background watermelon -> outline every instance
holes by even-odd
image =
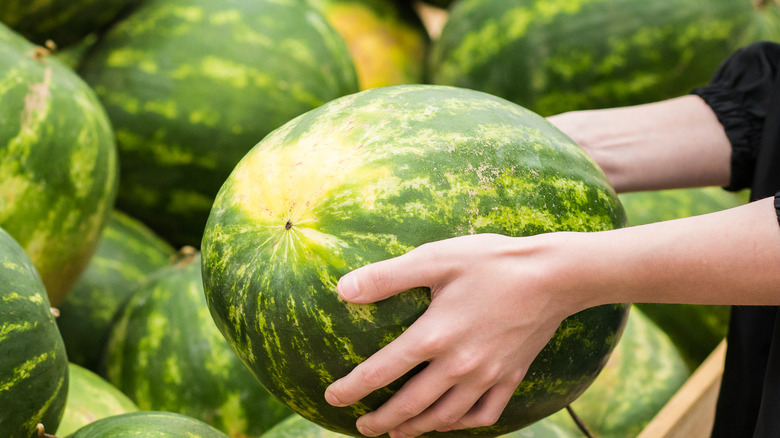
[[[268,390],[307,419],[335,431],[354,435],[356,417],[381,405],[401,381],[345,409],[327,405],[323,396],[327,384],[342,376],[411,324],[428,307],[428,292],[419,288],[372,305],[345,304],[334,291],[338,278],[357,267],[404,253],[425,242],[474,233],[499,233],[518,236],[560,230],[596,231],[623,226],[623,211],[604,175],[578,146],[542,118],[514,104],[483,93],[448,87],[408,85],[373,89],[339,99],[299,117],[272,133],[247,154],[224,184],[214,205],[203,240],[203,275],[208,304],[220,330]],[[627,309],[624,305],[597,307],[570,317],[534,364],[496,427],[472,430],[469,434],[494,435],[516,429],[563,408],[592,382],[620,335]]]
[[[0,437],[29,438],[36,434],[36,426],[40,423],[50,432],[55,431],[60,423],[65,406],[68,387],[68,364],[64,344],[55,323],[43,283],[27,254],[8,233],[0,229],[0,309]]]
[[[0,23],[0,121],[0,224],[27,252],[43,279],[52,305],[58,305],[85,268],[95,249],[114,202],[117,188],[117,154],[113,132],[105,112],[91,89],[75,74],[55,59],[37,52],[34,46]]]
[[[137,407],[131,400],[112,385],[98,375],[78,365],[70,363],[68,367],[69,382],[67,399],[62,420],[56,433],[62,437],[69,435],[84,426],[100,419],[125,413],[138,411]]]
[[[133,412],[107,417],[84,426],[65,438],[136,438],[140,436],[160,438],[228,438],[225,434],[199,420],[179,414],[167,412],[150,412]]]
[[[343,37],[355,63],[360,89],[364,90],[372,88],[391,85],[424,83],[425,59],[428,53],[429,39],[427,31],[411,3],[405,0],[307,0],[324,14],[328,21]]]
[[[28,39],[37,44],[42,45],[48,40],[54,41],[58,47],[63,48],[76,42],[89,34],[101,32],[122,15],[130,11],[144,0],[113,0],[109,1],[97,0],[3,0],[0,4],[0,21],[18,32]]]
[[[175,412],[199,419],[234,437],[256,437],[292,412],[272,397],[260,384],[229,347],[209,315],[202,284],[199,254],[186,248],[181,251],[177,263],[154,272],[129,300],[113,326],[108,343],[105,374],[108,380],[131,398],[141,409]]]
[[[707,83],[716,67],[739,47],[758,40],[780,40],[780,21],[778,5],[774,2],[755,2],[748,0],[666,0],[646,1],[624,0],[595,0],[550,2],[543,0],[462,0],[453,4],[446,24],[434,46],[430,60],[431,79],[433,83],[477,89],[509,99],[545,116],[578,109],[624,106],[655,101],[686,94],[693,88]]]
[[[115,127],[121,158],[121,180],[117,207],[143,222],[177,247],[185,245],[199,246],[203,228],[217,190],[239,159],[262,137],[291,118],[334,98],[358,90],[354,66],[343,40],[314,8],[299,0],[222,0],[147,0],[129,17],[112,28],[84,57],[79,71],[94,88],[104,104]]]
[[[98,373],[100,364],[115,314],[150,273],[170,264],[176,252],[173,248],[140,222],[118,211],[114,211],[104,231],[98,247],[86,270],[59,308],[60,314],[57,323],[64,340],[70,361]]]

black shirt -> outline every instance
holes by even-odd
[[[776,207],[780,198],[780,100],[780,45],[773,43],[756,43],[737,51],[719,67],[708,86],[694,90],[713,110],[724,128],[732,146],[730,190],[751,189],[751,201],[775,195]],[[712,436],[717,438],[752,437],[780,437],[780,308],[771,306],[733,306],[731,314],[724,373],[718,400]]]

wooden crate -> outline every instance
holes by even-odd
[[[723,371],[726,346],[725,339],[699,367],[688,380],[669,401],[647,426],[637,438],[709,438],[714,419],[715,407]]]

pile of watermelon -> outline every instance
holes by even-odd
[[[425,242],[481,232],[520,236],[563,230],[591,232],[717,211],[744,203],[744,197],[713,188],[617,195],[593,160],[543,117],[563,111],[639,104],[681,95],[706,82],[719,63],[737,48],[758,40],[780,40],[780,8],[771,1],[625,0],[253,0],[3,0],[0,4],[0,418],[0,438],[164,436],[245,437],[357,436],[354,419],[385,401],[409,376],[349,407],[337,409],[324,402],[324,388],[411,325],[431,301],[427,289],[415,289],[373,305],[346,304],[334,294],[338,278],[356,267],[407,252]],[[566,319],[494,426],[430,436],[583,436],[564,407],[573,409],[597,436],[637,435],[726,334],[728,307],[617,304],[587,310]]]

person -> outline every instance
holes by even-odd
[[[751,187],[751,203],[720,212],[659,223],[591,233],[563,232],[524,237],[473,235],[424,244],[402,256],[361,267],[341,278],[336,289],[344,300],[358,303],[373,302],[415,287],[429,287],[432,299],[429,308],[402,335],[329,386],[324,396],[331,405],[347,406],[400,377],[420,363],[430,363],[381,406],[357,419],[357,429],[366,436],[414,437],[424,433],[490,425],[496,421],[528,367],[565,317],[589,307],[610,303],[641,302],[733,305],[724,373],[712,437],[780,437],[780,325],[777,318],[780,301],[780,79],[780,44],[762,42],[743,47],[722,63],[709,84],[685,96],[637,106],[563,113],[547,118],[580,145],[597,162],[618,192],[718,185],[730,190]]]

